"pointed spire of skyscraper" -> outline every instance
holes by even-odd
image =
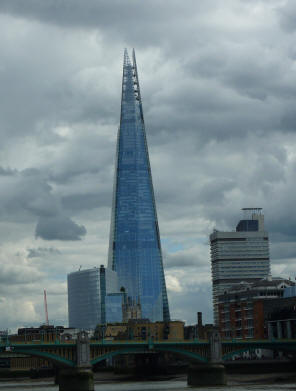
[[[130,61],[127,49],[125,47],[124,54],[124,68],[126,65],[130,65],[131,64]]]
[[[120,286],[124,286],[128,297],[135,302],[141,303],[142,318],[148,318],[152,321],[168,321],[170,317],[167,296],[157,218],[149,159],[137,67],[135,53],[133,49],[132,64],[129,58],[126,48],[124,54],[121,111],[120,125],[117,145],[115,178],[110,235],[109,256],[108,266],[117,272]]]

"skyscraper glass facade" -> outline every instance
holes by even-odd
[[[101,321],[100,306],[100,295],[99,270],[96,268],[79,271],[68,274],[68,303],[69,327],[72,327],[84,329],[93,329]]]
[[[163,266],[162,256],[150,166],[145,131],[143,112],[140,91],[135,55],[133,51],[133,64],[130,60],[126,50],[124,57],[120,124],[117,145],[115,177],[111,224],[108,267],[116,270],[120,286],[124,287],[129,298],[135,303],[140,303],[143,318],[148,318],[152,321],[163,320],[170,320]]]
[[[124,294],[122,293],[110,293],[105,296],[106,311],[106,323],[122,322],[123,320],[123,314]]]
[[[110,292],[114,292],[118,291],[118,282],[116,273],[101,266],[100,269],[95,267],[95,268],[78,271],[68,274],[68,305],[69,327],[84,329],[94,329],[98,323],[105,323],[105,296]]]

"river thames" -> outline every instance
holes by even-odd
[[[95,384],[95,390],[98,391],[173,391],[177,390],[181,391],[194,389],[194,387],[187,386],[186,379],[171,379],[173,380],[155,381],[148,381],[134,382],[130,381],[116,382],[103,382],[99,384]],[[245,385],[232,384],[222,387],[204,387],[196,388],[198,390],[208,391],[212,390],[221,391],[231,390],[236,391],[263,391],[261,390],[270,391],[275,391],[296,390],[296,383],[279,384],[243,384]],[[23,381],[19,382],[9,381],[0,381],[0,391],[45,391],[58,391],[58,387],[47,381]]]

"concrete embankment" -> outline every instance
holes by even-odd
[[[244,360],[240,361],[229,361],[224,364],[226,369],[227,374],[266,374],[278,372],[285,373],[296,373],[296,362],[279,360]]]

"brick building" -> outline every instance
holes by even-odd
[[[155,322],[151,322],[147,319],[131,319],[126,323],[110,323],[106,325],[99,325],[96,329],[95,336],[99,339],[101,339],[104,332],[104,338],[108,340],[124,340],[145,341],[149,339],[156,341],[168,340],[169,341],[184,341],[184,321]],[[104,331],[101,331],[103,327]]]
[[[277,319],[280,314],[279,310],[286,308],[291,310],[296,304],[296,297],[283,298],[285,289],[296,284],[292,281],[279,278],[268,278],[252,283],[243,282],[234,285],[218,297],[218,309],[219,331],[223,339],[230,339],[234,338],[245,339],[251,338],[258,339],[271,338],[277,335],[291,335],[292,331],[283,324],[283,320]],[[282,323],[270,324],[268,327],[268,322],[276,322],[278,321]],[[294,322],[290,326],[294,328]]]

